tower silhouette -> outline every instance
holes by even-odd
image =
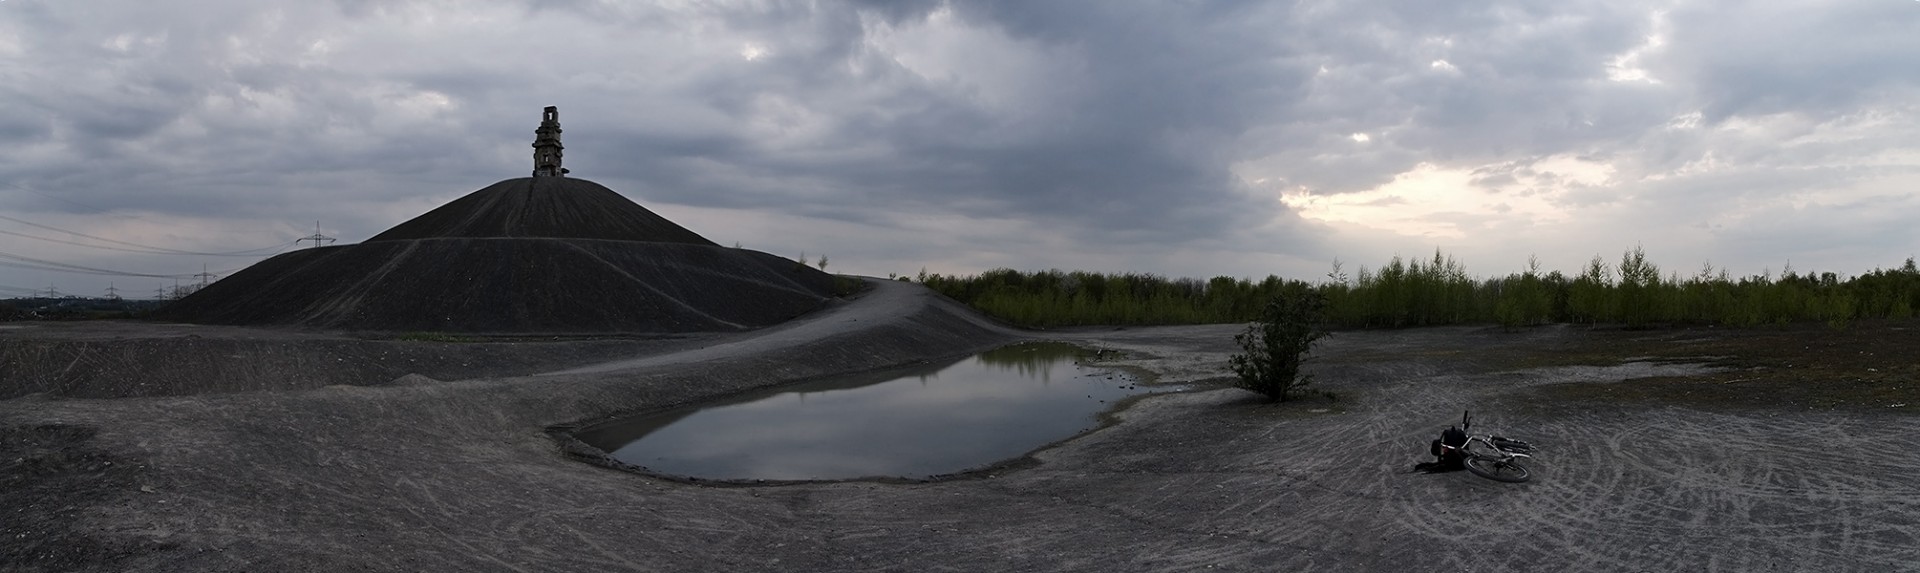
[[[562,130],[558,121],[557,106],[548,106],[544,108],[542,122],[536,130],[536,139],[533,145],[535,166],[532,176],[537,177],[562,177],[570,171],[562,167],[563,151],[564,147],[560,140]]]

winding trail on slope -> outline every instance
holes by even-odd
[[[802,347],[913,314],[926,307],[953,305],[922,287],[892,280],[867,279],[870,289],[857,297],[837,304],[830,308],[772,327],[732,336],[702,347],[657,355],[613,361],[543,373],[536,376],[567,376],[643,370],[671,365],[733,360]],[[1009,337],[1030,336],[963,309],[953,315],[979,329]]]

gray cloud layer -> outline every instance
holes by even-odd
[[[1369,190],[1423,165],[1478,171],[1483,184],[1557,177],[1532,171],[1550,157],[1575,157],[1612,168],[1608,181],[1538,190],[1588,224],[1542,230],[1508,218],[1506,227],[1539,236],[1448,240],[1494,273],[1521,243],[1579,258],[1644,242],[1652,252],[1737,263],[1774,261],[1785,243],[1853,271],[1893,263],[1920,246],[1905,224],[1917,210],[1895,183],[1914,179],[1920,3],[1889,0],[1836,3],[1500,2],[822,2],[337,2],[9,0],[0,8],[0,212],[187,248],[244,248],[300,236],[319,218],[339,237],[355,241],[467,191],[528,171],[530,134],[542,105],[561,105],[570,168],[665,212],[682,209],[716,240],[772,250],[834,252],[841,270],[874,273],[947,265],[1065,266],[1187,274],[1319,274],[1300,265],[1430,249],[1438,240],[1384,231],[1362,236],[1298,216],[1277,193],[1335,196]],[[6,242],[3,251],[152,272],[197,271],[200,262]],[[94,280],[0,268],[0,285]],[[1480,211],[1447,215],[1462,225],[1502,215]],[[84,206],[137,216],[138,225]]]

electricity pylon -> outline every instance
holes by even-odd
[[[310,236],[301,238],[296,240],[296,245],[304,241],[312,241],[316,247],[326,244],[330,244],[336,241],[335,238],[324,236],[320,231],[320,224],[316,220],[316,233]]]

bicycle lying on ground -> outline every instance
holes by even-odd
[[[1533,474],[1521,461],[1530,459],[1535,447],[1527,442],[1489,434],[1473,435],[1467,432],[1471,423],[1470,412],[1464,412],[1461,426],[1443,431],[1440,439],[1433,441],[1431,451],[1444,464],[1462,464],[1469,471],[1479,476],[1498,481],[1516,483],[1528,481]]]

